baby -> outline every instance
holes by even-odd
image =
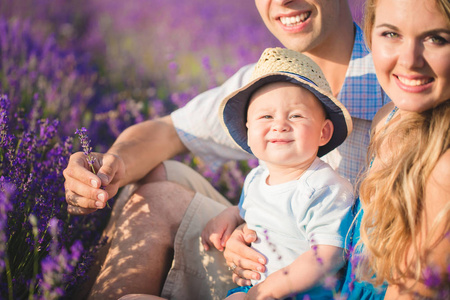
[[[338,271],[345,263],[345,238],[352,220],[351,209],[354,199],[351,184],[340,176],[327,164],[319,158],[340,145],[352,130],[352,123],[348,111],[332,94],[329,86],[319,67],[312,60],[296,51],[279,48],[271,48],[265,50],[256,66],[250,83],[229,96],[221,103],[219,116],[225,129],[236,143],[244,150],[255,155],[262,163],[250,172],[245,180],[239,208],[233,216],[228,209],[209,222],[202,233],[203,242],[213,247],[212,236],[223,236],[227,226],[246,222],[249,228],[256,231],[259,239],[251,245],[267,258],[266,269],[259,280],[252,280],[252,286],[236,288],[230,291],[228,299],[245,299],[245,293],[279,299],[297,294],[300,300],[306,293],[313,299],[332,298],[331,289],[321,286],[325,277]],[[236,264],[231,263],[233,271]]]

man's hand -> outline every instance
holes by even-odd
[[[246,224],[241,224],[232,234],[226,244],[224,255],[228,265],[233,269],[233,281],[240,286],[246,286],[251,284],[251,279],[260,279],[260,275],[259,272],[264,272],[266,261],[265,257],[250,247],[251,243],[256,241],[257,237],[255,232],[248,229]]]
[[[203,246],[207,252],[210,248],[211,245],[220,251],[223,251],[226,243],[234,229],[239,225],[243,223],[243,221],[239,214],[239,210],[237,206],[233,206],[226,209],[218,215],[210,220],[207,224],[202,232],[201,237]]]
[[[92,172],[87,162],[86,157],[83,152],[78,152],[71,155],[67,168],[64,170],[66,202],[68,203],[68,212],[71,214],[88,214],[100,208],[104,208],[107,200],[114,196],[117,192],[120,185],[120,181],[125,177],[125,166],[121,158],[112,154],[90,153],[95,159],[94,165],[97,175]]]

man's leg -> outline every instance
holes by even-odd
[[[173,300],[200,299],[204,300],[223,299],[229,289],[236,287],[231,278],[232,273],[229,271],[222,253],[215,249],[206,252],[201,244],[200,235],[207,222],[232,204],[216,191],[205,178],[184,164],[176,161],[165,161],[163,164],[168,181],[175,182],[189,189],[197,192],[191,202],[178,229],[175,239],[173,264],[167,277],[161,296]]]
[[[201,232],[208,221],[226,208],[226,206],[199,193],[196,193],[189,206],[178,229],[175,239],[174,246],[174,255],[173,264],[167,276],[161,296],[166,299],[177,300],[199,299],[206,300],[216,300],[223,299],[229,289],[237,287],[232,280],[232,272],[228,270],[223,253],[215,249],[205,251],[201,242]]]
[[[130,212],[129,207],[125,212],[124,208],[131,194],[140,186],[153,182],[159,182],[155,185],[151,185],[152,189],[159,189],[159,184],[167,180],[178,183],[192,190],[199,191],[203,194],[196,194],[189,205],[188,212],[182,216],[183,229],[178,233],[178,227],[180,220],[174,219],[172,225],[167,223],[157,224],[158,220],[150,222],[150,214],[138,214],[141,222],[154,225],[147,227],[149,232],[152,228],[171,228],[171,236],[177,231],[178,247],[176,245],[176,258],[164,288],[165,297],[176,299],[196,299],[195,295],[187,295],[192,292],[197,295],[201,294],[208,299],[220,299],[224,296],[223,292],[234,286],[231,280],[231,273],[227,271],[222,254],[216,250],[205,253],[199,243],[200,233],[208,220],[231,204],[211,186],[202,176],[183,164],[173,161],[167,161],[157,167],[138,184],[130,185],[124,188],[115,203],[110,221],[105,231],[105,235],[108,236],[108,243],[101,248],[97,256],[97,263],[91,269],[89,274],[91,281],[84,285],[83,291],[79,293],[80,299],[85,299],[108,253],[117,228],[131,226],[128,230],[132,231],[136,222],[126,223],[128,217],[121,217],[126,212]],[[161,200],[150,190],[145,191],[140,194],[148,194],[149,199],[145,200],[141,195],[136,197],[131,205],[147,203],[147,208],[142,208],[144,211],[149,208],[151,202],[155,201],[159,204],[152,206],[151,211],[158,216],[165,216],[164,210],[174,208],[181,214],[186,209],[182,209],[191,199],[171,197],[171,187],[163,184],[168,189]],[[165,278],[166,274],[163,269],[158,270],[147,267],[159,278]],[[168,248],[169,255],[173,248],[173,242],[168,246],[160,241],[160,249]],[[184,244],[196,247],[187,251],[183,248]],[[146,234],[145,230],[135,231],[135,235]],[[180,200],[184,203],[179,207]],[[120,244],[120,239],[114,242]],[[160,271],[164,272],[158,276],[157,275]],[[151,248],[147,250],[152,253]],[[128,267],[122,266],[124,270]]]
[[[156,167],[145,177],[138,183],[127,185],[122,189],[115,202],[111,216],[107,226],[104,231],[104,237],[111,237],[115,231],[117,219],[121,214],[126,203],[131,196],[138,187],[144,184],[155,182],[168,181],[176,183],[185,187],[193,191],[198,192],[214,200],[227,206],[231,205],[229,201],[224,198],[218,191],[214,189],[208,181],[198,173],[186,165],[180,162],[172,160],[165,161]]]
[[[126,204],[135,191],[141,186],[147,183],[153,182],[166,181],[167,179],[167,175],[163,164],[160,164],[145,177],[141,182],[128,185],[122,188],[120,192],[116,197],[109,221],[102,235],[102,239],[107,238],[106,243],[101,247],[95,255],[95,261],[91,266],[87,274],[87,279],[79,288],[75,293],[74,299],[87,299],[87,298],[104,263],[107,255],[111,246],[112,237],[115,233],[117,221],[123,212]]]
[[[115,224],[116,229],[104,264],[91,291],[90,299],[117,299],[124,294],[137,293],[159,295],[172,262],[175,236],[182,219],[195,193],[175,183],[165,182],[145,184],[139,188],[125,205]]]

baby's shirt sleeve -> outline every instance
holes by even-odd
[[[317,187],[312,187],[309,202],[309,208],[297,218],[299,229],[303,231],[309,242],[310,246],[317,245],[329,245],[344,248],[349,248],[345,241],[353,220],[352,207],[354,200],[353,187],[349,182],[338,175],[330,167],[330,170],[321,171],[308,178],[308,183],[314,183]]]

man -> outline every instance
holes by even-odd
[[[221,128],[217,116],[219,103],[226,95],[244,85],[250,77],[253,65],[241,69],[222,86],[206,92],[193,99],[189,104],[168,116],[134,125],[124,131],[106,154],[95,153],[99,165],[98,176],[90,172],[82,153],[73,154],[64,173],[66,180],[66,197],[70,213],[86,214],[104,207],[107,200],[116,194],[119,187],[129,184],[116,202],[110,222],[105,233],[109,238],[108,246],[102,250],[106,257],[91,292],[91,297],[100,299],[115,298],[130,293],[146,293],[173,299],[218,299],[225,296],[225,291],[232,285],[231,273],[235,282],[245,285],[252,276],[259,276],[255,271],[263,267],[264,259],[236,239],[227,246],[227,261],[234,271],[227,270],[222,253],[215,251],[204,251],[200,239],[200,233],[207,222],[230,204],[199,175],[185,167],[173,162],[162,162],[189,150],[207,162],[216,164],[232,159],[246,159],[251,158],[236,146]],[[370,56],[365,48],[360,29],[354,25],[347,0],[255,0],[257,8],[266,26],[287,48],[302,52],[310,57],[319,65],[329,82],[334,95],[346,106],[353,118],[354,131],[344,144],[324,159],[353,183],[364,163],[369,137],[370,121],[378,109],[387,102],[376,80]]]

